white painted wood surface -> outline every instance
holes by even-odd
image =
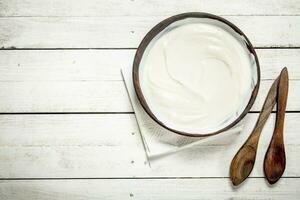
[[[4,17],[0,18],[0,27],[4,30],[0,32],[0,47],[7,48],[136,48],[146,33],[155,25],[168,16],[149,16],[145,17],[139,16],[120,16],[122,17],[109,16],[105,17]],[[300,47],[300,16],[226,16],[225,18],[237,25],[249,38],[255,47]]]
[[[129,0],[120,1],[116,0],[91,0],[87,1],[83,0],[31,0],[1,0],[2,9],[0,11],[0,16],[68,16],[126,16],[130,15],[139,16],[151,16],[172,15],[184,12],[198,11],[214,13],[220,15],[300,15],[299,0],[289,0],[279,1],[267,0],[263,1],[257,0],[247,1],[233,0],[229,1],[225,0],[211,0],[208,2],[204,0],[195,0],[183,1],[179,0],[167,1],[153,0],[149,1]]]
[[[137,177],[228,177],[228,170],[231,159],[245,140],[252,129],[257,118],[258,114],[250,114],[246,116],[245,128],[239,136],[230,138],[229,142],[218,141],[203,145],[196,149],[185,151],[151,163],[151,169],[146,161],[145,155],[133,114],[127,114],[117,115],[113,114],[71,115],[51,115],[6,115],[0,116],[1,135],[0,146],[0,178],[77,178],[96,177],[100,178]],[[300,173],[297,160],[300,160],[300,140],[298,131],[300,127],[300,113],[287,113],[285,132],[285,140],[287,155],[287,167],[284,177],[299,177]],[[273,113],[261,136],[256,165],[251,176],[256,177],[263,177],[262,162],[264,155],[274,129],[274,115]]]
[[[91,0],[87,1],[79,0],[0,0],[0,80],[0,199],[179,199],[300,199],[299,179],[300,141],[299,137],[300,121],[300,5],[299,0],[270,0],[264,1],[220,0],[161,1],[131,0],[119,1]],[[250,132],[258,115],[254,113],[247,115],[245,130],[230,143],[224,142],[216,142],[170,156],[159,162],[147,163],[136,123],[120,73],[120,67],[132,65],[135,49],[143,37],[151,27],[168,16],[188,11],[196,11],[209,12],[223,16],[240,27],[256,47],[260,61],[263,80],[258,98],[252,110],[259,111],[269,86],[284,65],[288,67],[291,77],[288,110],[285,129],[285,137],[287,157],[287,167],[283,178],[274,187],[270,187],[263,178],[262,161],[271,136],[274,124],[274,113],[264,129],[258,151],[257,162],[250,178],[239,188],[232,188],[228,178],[228,170],[231,159]]]
[[[243,186],[237,189],[231,187],[229,180],[226,178],[208,179],[128,179],[90,180],[34,180],[12,181],[0,181],[0,193],[5,200],[19,200],[38,199],[53,200],[64,199],[81,200],[86,199],[93,200],[104,199],[108,200],[123,199],[158,199],[162,200],[179,199],[188,199],[192,200],[207,199],[219,200],[226,199],[269,199],[280,200],[284,199],[295,200],[299,200],[300,191],[290,185],[298,186],[300,183],[300,179],[291,179],[283,178],[275,187],[266,187],[266,180],[259,178],[252,178],[247,180]]]
[[[0,112],[6,113],[17,112],[132,112],[132,108],[123,81],[45,81],[18,81],[14,82],[1,82],[0,87]],[[296,80],[290,80],[289,97],[289,101],[287,107],[287,111],[296,111],[300,110],[300,103],[299,99],[300,87],[300,81]],[[263,80],[261,83],[259,92],[255,103],[251,110],[256,111],[260,110],[264,101],[266,95],[272,83],[272,80]]]
[[[120,73],[120,66],[131,66],[134,58],[135,50],[112,50],[101,49],[97,50],[22,50],[0,51],[0,82],[35,81],[119,81],[123,79]],[[256,49],[261,67],[261,78],[264,80],[273,79],[278,75],[284,65],[289,68],[289,78],[293,80],[300,79],[300,49]]]
[[[132,108],[129,101],[120,71],[120,66],[124,65],[130,67],[134,56],[135,50],[34,50],[12,50],[10,51],[0,51],[0,71],[0,100],[0,112],[6,113],[17,112],[132,112]],[[298,94],[300,93],[300,49],[258,49],[258,55],[261,61],[262,77],[261,87],[255,104],[252,109],[254,112],[260,110],[263,102],[271,83],[276,77],[284,65],[289,68],[291,76],[289,100],[287,109],[290,111],[296,111],[300,110],[300,103]]]

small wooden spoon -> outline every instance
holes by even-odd
[[[279,80],[277,100],[277,110],[275,127],[273,135],[264,160],[264,172],[267,179],[270,184],[274,184],[279,180],[283,173],[285,169],[286,164],[286,160],[284,144],[283,133],[285,113],[287,101],[288,89],[288,73],[287,68],[284,68],[282,72]]]
[[[247,178],[251,172],[253,168],[255,161],[257,149],[258,141],[262,130],[264,125],[268,118],[276,102],[278,84],[280,75],[274,82],[271,87],[269,91],[258,119],[252,132],[246,141],[236,154],[231,163],[230,170],[230,176],[232,183],[236,186],[243,182]]]

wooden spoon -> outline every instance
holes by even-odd
[[[279,80],[277,100],[277,110],[275,127],[273,135],[264,160],[264,172],[267,179],[270,184],[274,184],[279,180],[283,173],[285,169],[286,164],[286,160],[284,144],[283,133],[285,113],[287,101],[288,89],[288,73],[287,68],[284,68],[282,72]]]
[[[255,161],[257,149],[258,141],[262,130],[264,125],[270,114],[276,102],[277,90],[280,75],[274,82],[271,87],[269,91],[258,119],[252,132],[246,141],[234,157],[231,163],[230,170],[230,176],[232,183],[236,186],[243,182],[247,178],[251,172],[253,168]]]

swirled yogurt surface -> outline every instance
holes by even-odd
[[[252,91],[257,81],[257,76],[256,65],[254,57],[249,51],[246,46],[246,41],[226,24],[212,19],[195,19],[181,20],[172,24],[154,38],[147,47],[144,53],[140,66],[140,79],[142,92],[149,107],[155,116],[168,127],[180,131],[190,133],[206,134],[217,131],[231,124],[243,111],[247,105],[250,99]]]

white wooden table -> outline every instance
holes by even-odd
[[[300,199],[300,9],[300,0],[295,0],[251,1],[233,0],[192,0],[188,1],[176,0],[123,0],[0,0],[0,180],[0,200],[31,199],[162,199]],[[208,12],[223,16],[237,25],[247,34],[257,50],[261,65],[262,77],[260,92],[252,111],[246,118],[246,128],[239,138],[231,144],[217,144],[202,146],[195,150],[183,152],[150,167],[146,160],[134,114],[127,95],[120,72],[121,66],[130,66],[137,46],[149,29],[166,17],[188,11],[197,11]],[[228,177],[228,169],[232,158],[249,133],[254,124],[269,87],[283,66],[287,66],[290,73],[290,88],[285,129],[285,139],[287,158],[287,167],[282,179],[273,187],[268,186],[263,177],[262,160],[272,134],[274,123],[274,112],[263,131],[259,146],[256,165],[249,179],[239,188],[233,188]]]

